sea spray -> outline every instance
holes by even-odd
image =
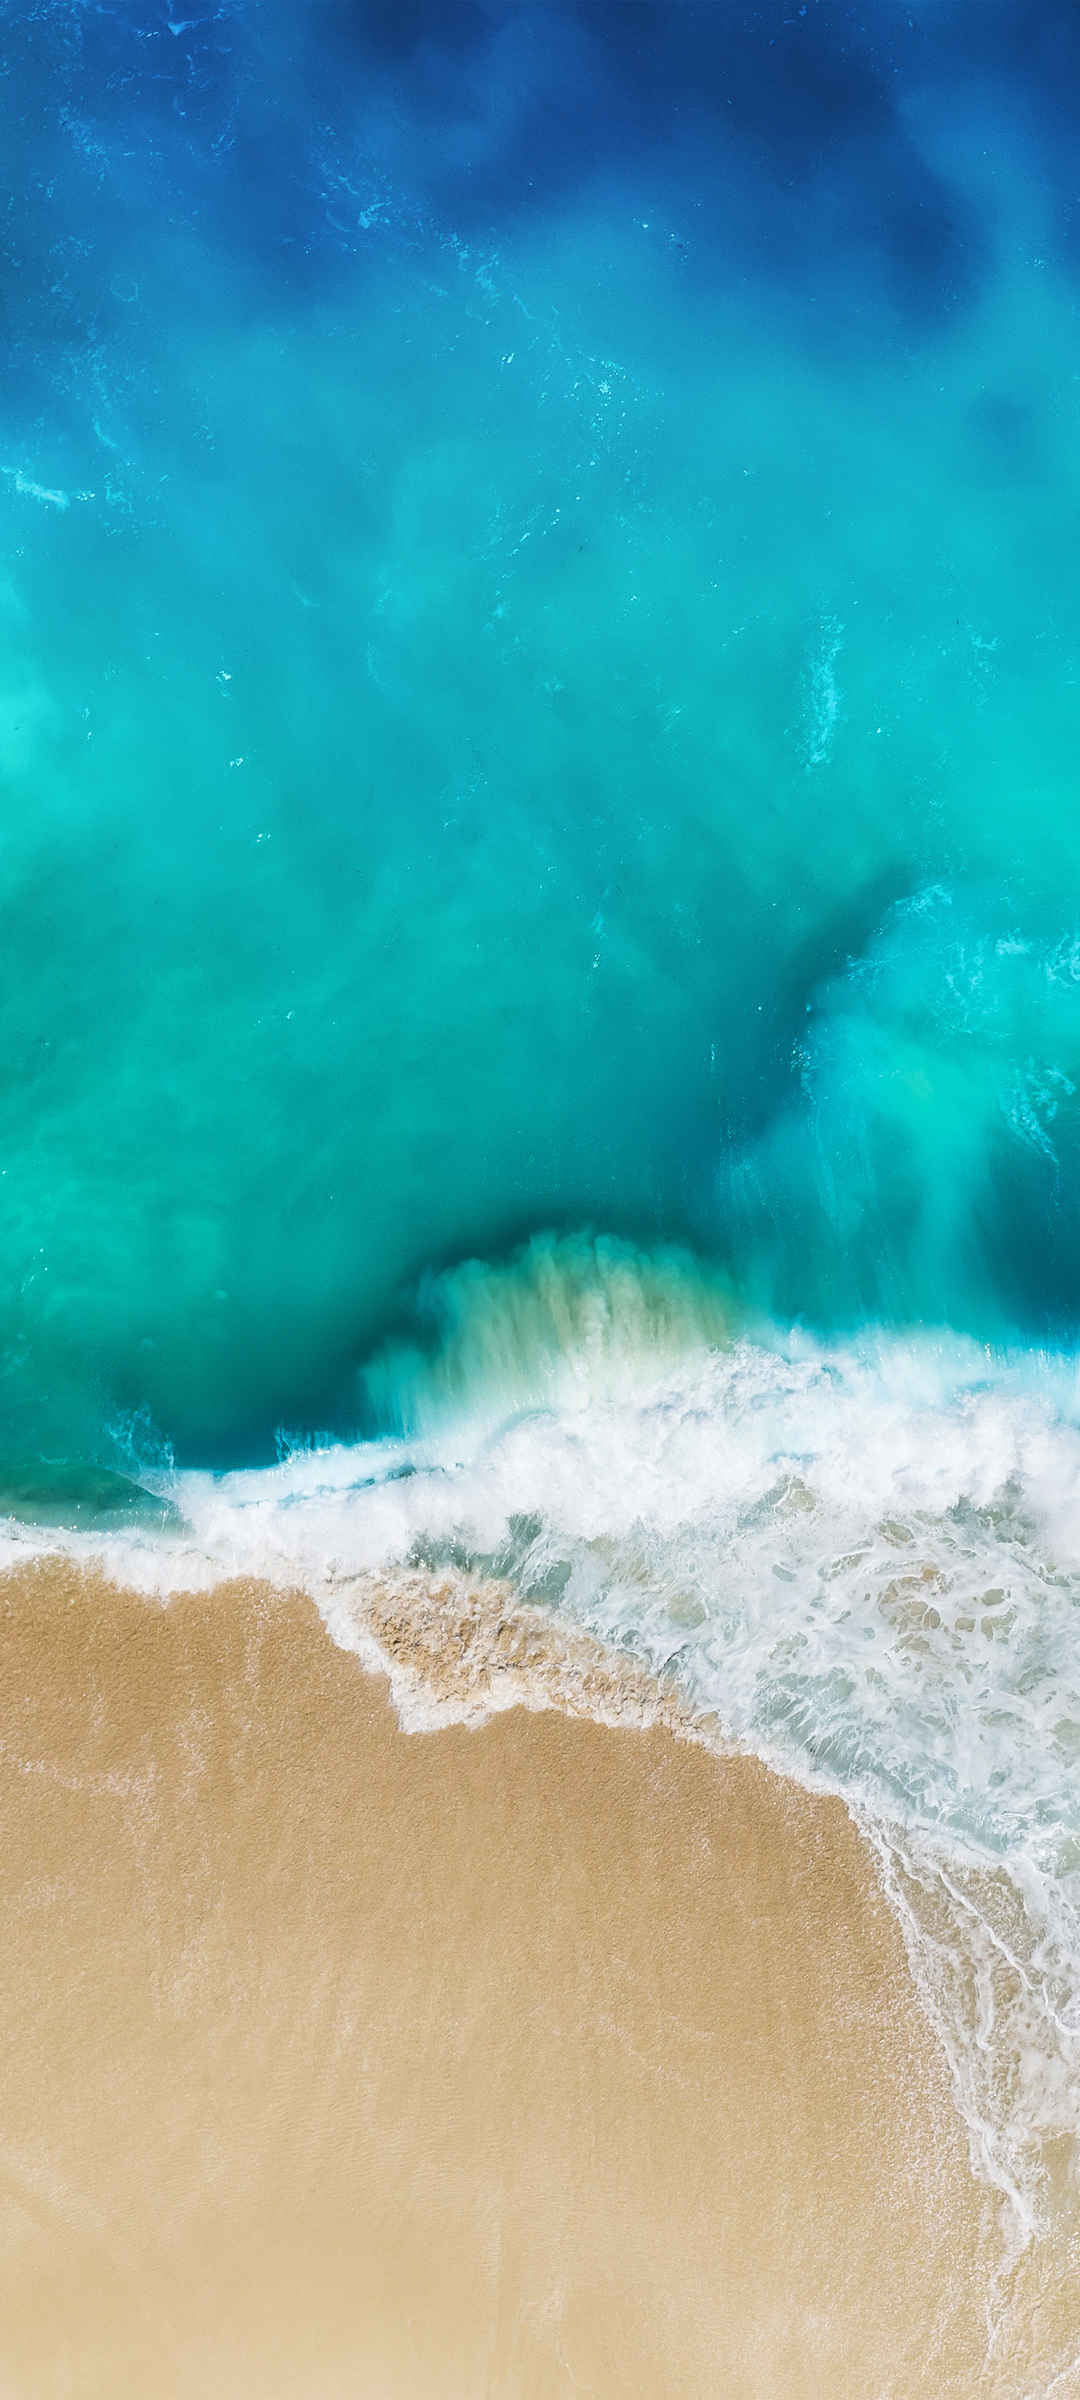
[[[977,2165],[1029,2233],[1080,2163],[1075,2068],[1080,2031],[1080,1646],[1080,1371],[1066,1356],[1003,1355],[949,1336],[864,1335],[856,1345],[828,1345],[739,1320],[728,1285],[681,1253],[653,1255],[585,1237],[539,1241],[500,1265],[469,1264],[424,1289],[428,1350],[398,1340],[371,1363],[369,1391],[395,1429],[363,1444],[287,1448],[276,1467],[212,1476],[147,1462],[144,1481],[177,1511],[171,1527],[121,1523],[67,1537],[75,1552],[152,1593],[252,1573],[311,1591],[334,1634],[391,1671],[406,1719],[422,1724],[514,1704],[574,1706],[643,1721],[660,1708],[688,1734],[752,1752],[807,1783],[842,1795],[873,1840],[925,2000],[947,2050]],[[59,1537],[10,1526],[9,1557]]]

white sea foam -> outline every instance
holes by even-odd
[[[0,471],[11,482],[15,492],[65,512],[70,506],[70,495],[59,488],[46,487],[20,470],[5,465]]]
[[[648,1692],[681,1730],[753,1750],[780,1769],[844,1795],[874,1845],[926,2004],[946,2046],[979,2171],[1008,2196],[1017,2224],[1028,2231],[1080,2154],[1080,1378],[1075,1359],[996,1355],[950,1336],[886,1337],[840,1346],[731,1329],[723,1287],[677,1256],[643,1259],[617,1245],[540,1243],[508,1269],[467,1268],[432,1288],[432,1351],[389,1350],[371,1372],[368,1389],[399,1429],[365,1445],[287,1448],[277,1466],[225,1476],[156,1470],[186,1522],[168,1535],[129,1527],[76,1540],[118,1578],[162,1592],[244,1571],[311,1590],[335,1637],[391,1668],[399,1708],[417,1725],[524,1701],[649,1714]],[[8,1557],[46,1538],[11,1526]],[[599,1642],[624,1677],[595,1673]]]
[[[828,619],[822,625],[818,642],[807,676],[807,720],[805,738],[805,763],[809,770],[827,763],[831,753],[842,701],[836,675],[836,662],[843,645],[844,628],[836,619]]]

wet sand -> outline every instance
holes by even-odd
[[[915,2003],[900,1941],[859,1838],[839,1804],[807,1797],[750,1761],[721,1762],[662,1728],[626,1731],[517,1708],[478,1728],[402,1733],[381,1683],[332,1643],[311,1603],[236,1584],[160,1607],[50,1563],[0,1583],[0,2027],[0,2393],[38,2400],[352,2399],[543,2400],[550,2394],[779,2400],[911,2400],[1037,2390],[1032,2367],[985,2359],[986,2227],[939,2054]]]

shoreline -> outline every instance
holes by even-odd
[[[53,1559],[0,1580],[0,1783],[3,1789],[3,2179],[0,2200],[0,2382],[55,2400],[184,2400],[213,2387],[245,2400],[333,2400],[360,2387],[441,2400],[573,2392],[801,2400],[1033,2393],[1063,2355],[1053,2293],[987,2356],[991,2204],[971,2177],[962,2125],[866,1845],[840,1801],[808,1794],[750,1758],[719,1757],[664,1723],[633,1729],[514,1704],[473,1726],[403,1732],[384,1683],[332,1641],[312,1601],[241,1582],[155,1604]]]

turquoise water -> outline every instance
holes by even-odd
[[[889,15],[856,38],[823,9],[751,31],[723,11],[554,14],[492,7],[448,15],[222,10],[211,20],[54,8],[13,20],[7,123],[24,182],[8,218],[10,376],[0,408],[3,664],[0,1310],[3,1448],[14,1458],[115,1466],[117,1429],[139,1411],[182,1461],[229,1464],[271,1456],[278,1429],[364,1431],[363,1361],[411,1312],[426,1273],[555,1228],[686,1243],[728,1280],[735,1306],[823,1332],[924,1321],[995,1340],[1073,1342],[1080,1292],[1075,1176],[1080,1115],[1080,833],[1072,796],[1080,719],[1080,342],[1068,228],[1053,175],[1054,50],[1037,87],[1004,85],[1005,16],[974,80],[960,74],[971,12]]]
[[[875,1844],[984,2174],[1029,2235],[1063,2155],[1080,2161],[1080,1370],[1080,580],[1080,255],[1072,135],[1080,76],[1079,20],[1045,1],[742,9],[687,0],[225,4],[200,17],[54,3],[5,18],[4,386],[0,387],[0,1483],[4,1559],[64,1541],[156,1593],[250,1569],[308,1586],[336,1635],[392,1667],[400,1707],[439,1713],[439,1673],[419,1696],[372,1636],[363,1577],[484,1577],[665,1677],[717,1734],[846,1796]]]

